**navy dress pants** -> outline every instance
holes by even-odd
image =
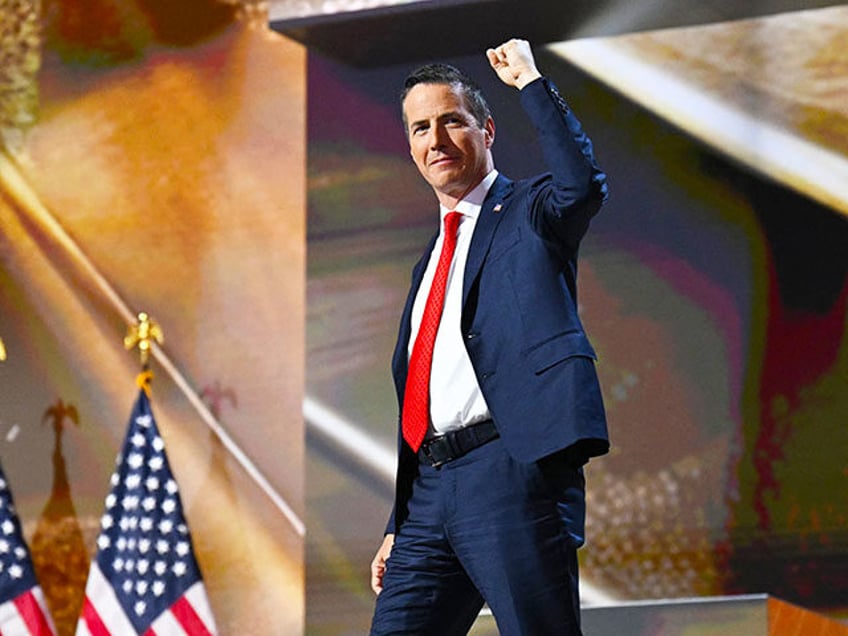
[[[371,635],[453,636],[467,634],[485,601],[489,606],[502,636],[580,636],[577,548],[583,543],[585,508],[583,469],[569,464],[561,452],[534,463],[518,463],[507,454],[500,439],[496,439],[437,469],[421,463],[408,506],[408,515],[397,534],[386,568],[372,623]]]

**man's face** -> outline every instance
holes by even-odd
[[[459,88],[446,84],[424,83],[413,87],[404,99],[403,107],[411,155],[423,178],[432,186],[441,202],[450,207],[462,198],[482,180],[493,167],[490,149],[494,139],[494,123],[490,117],[481,129],[468,108]]]

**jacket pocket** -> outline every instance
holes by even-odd
[[[597,356],[583,331],[570,331],[558,334],[530,348],[527,354],[530,365],[536,374],[541,374],[566,359],[578,356],[590,358],[596,360]]]

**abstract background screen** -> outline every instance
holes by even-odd
[[[599,364],[614,450],[588,465],[588,541],[581,553],[584,602],[766,593],[839,617],[848,612],[848,313],[848,202],[845,189],[827,190],[827,174],[845,174],[847,150],[845,92],[847,11],[841,8],[550,47],[537,52],[541,69],[553,78],[582,121],[610,178],[611,198],[583,242],[579,280],[580,311],[600,358]],[[391,503],[391,460],[395,442],[397,407],[388,366],[411,268],[434,229],[435,201],[411,164],[399,119],[398,86],[415,62],[356,67],[329,54],[309,53],[307,404],[307,461],[307,624],[318,633],[360,633],[367,626],[374,598],[368,587],[368,566],[382,534]],[[478,78],[491,99],[497,128],[495,163],[507,176],[520,177],[541,169],[541,161],[515,95],[498,83],[481,53],[448,59]],[[603,55],[651,70],[664,83],[627,92],[614,83],[631,68],[605,68]],[[799,147],[825,159],[813,168],[821,183],[785,171]],[[376,445],[346,444],[327,432],[334,416]],[[685,86],[692,100],[661,109],[667,86]],[[727,141],[727,127],[740,118],[750,123],[741,136]],[[702,104],[718,104],[737,119],[717,120]],[[784,134],[786,146],[765,145],[773,128]]]

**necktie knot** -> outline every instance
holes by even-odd
[[[451,236],[455,238],[458,227],[462,217],[462,213],[455,211],[451,211],[445,215],[444,222],[444,230],[445,238]]]

